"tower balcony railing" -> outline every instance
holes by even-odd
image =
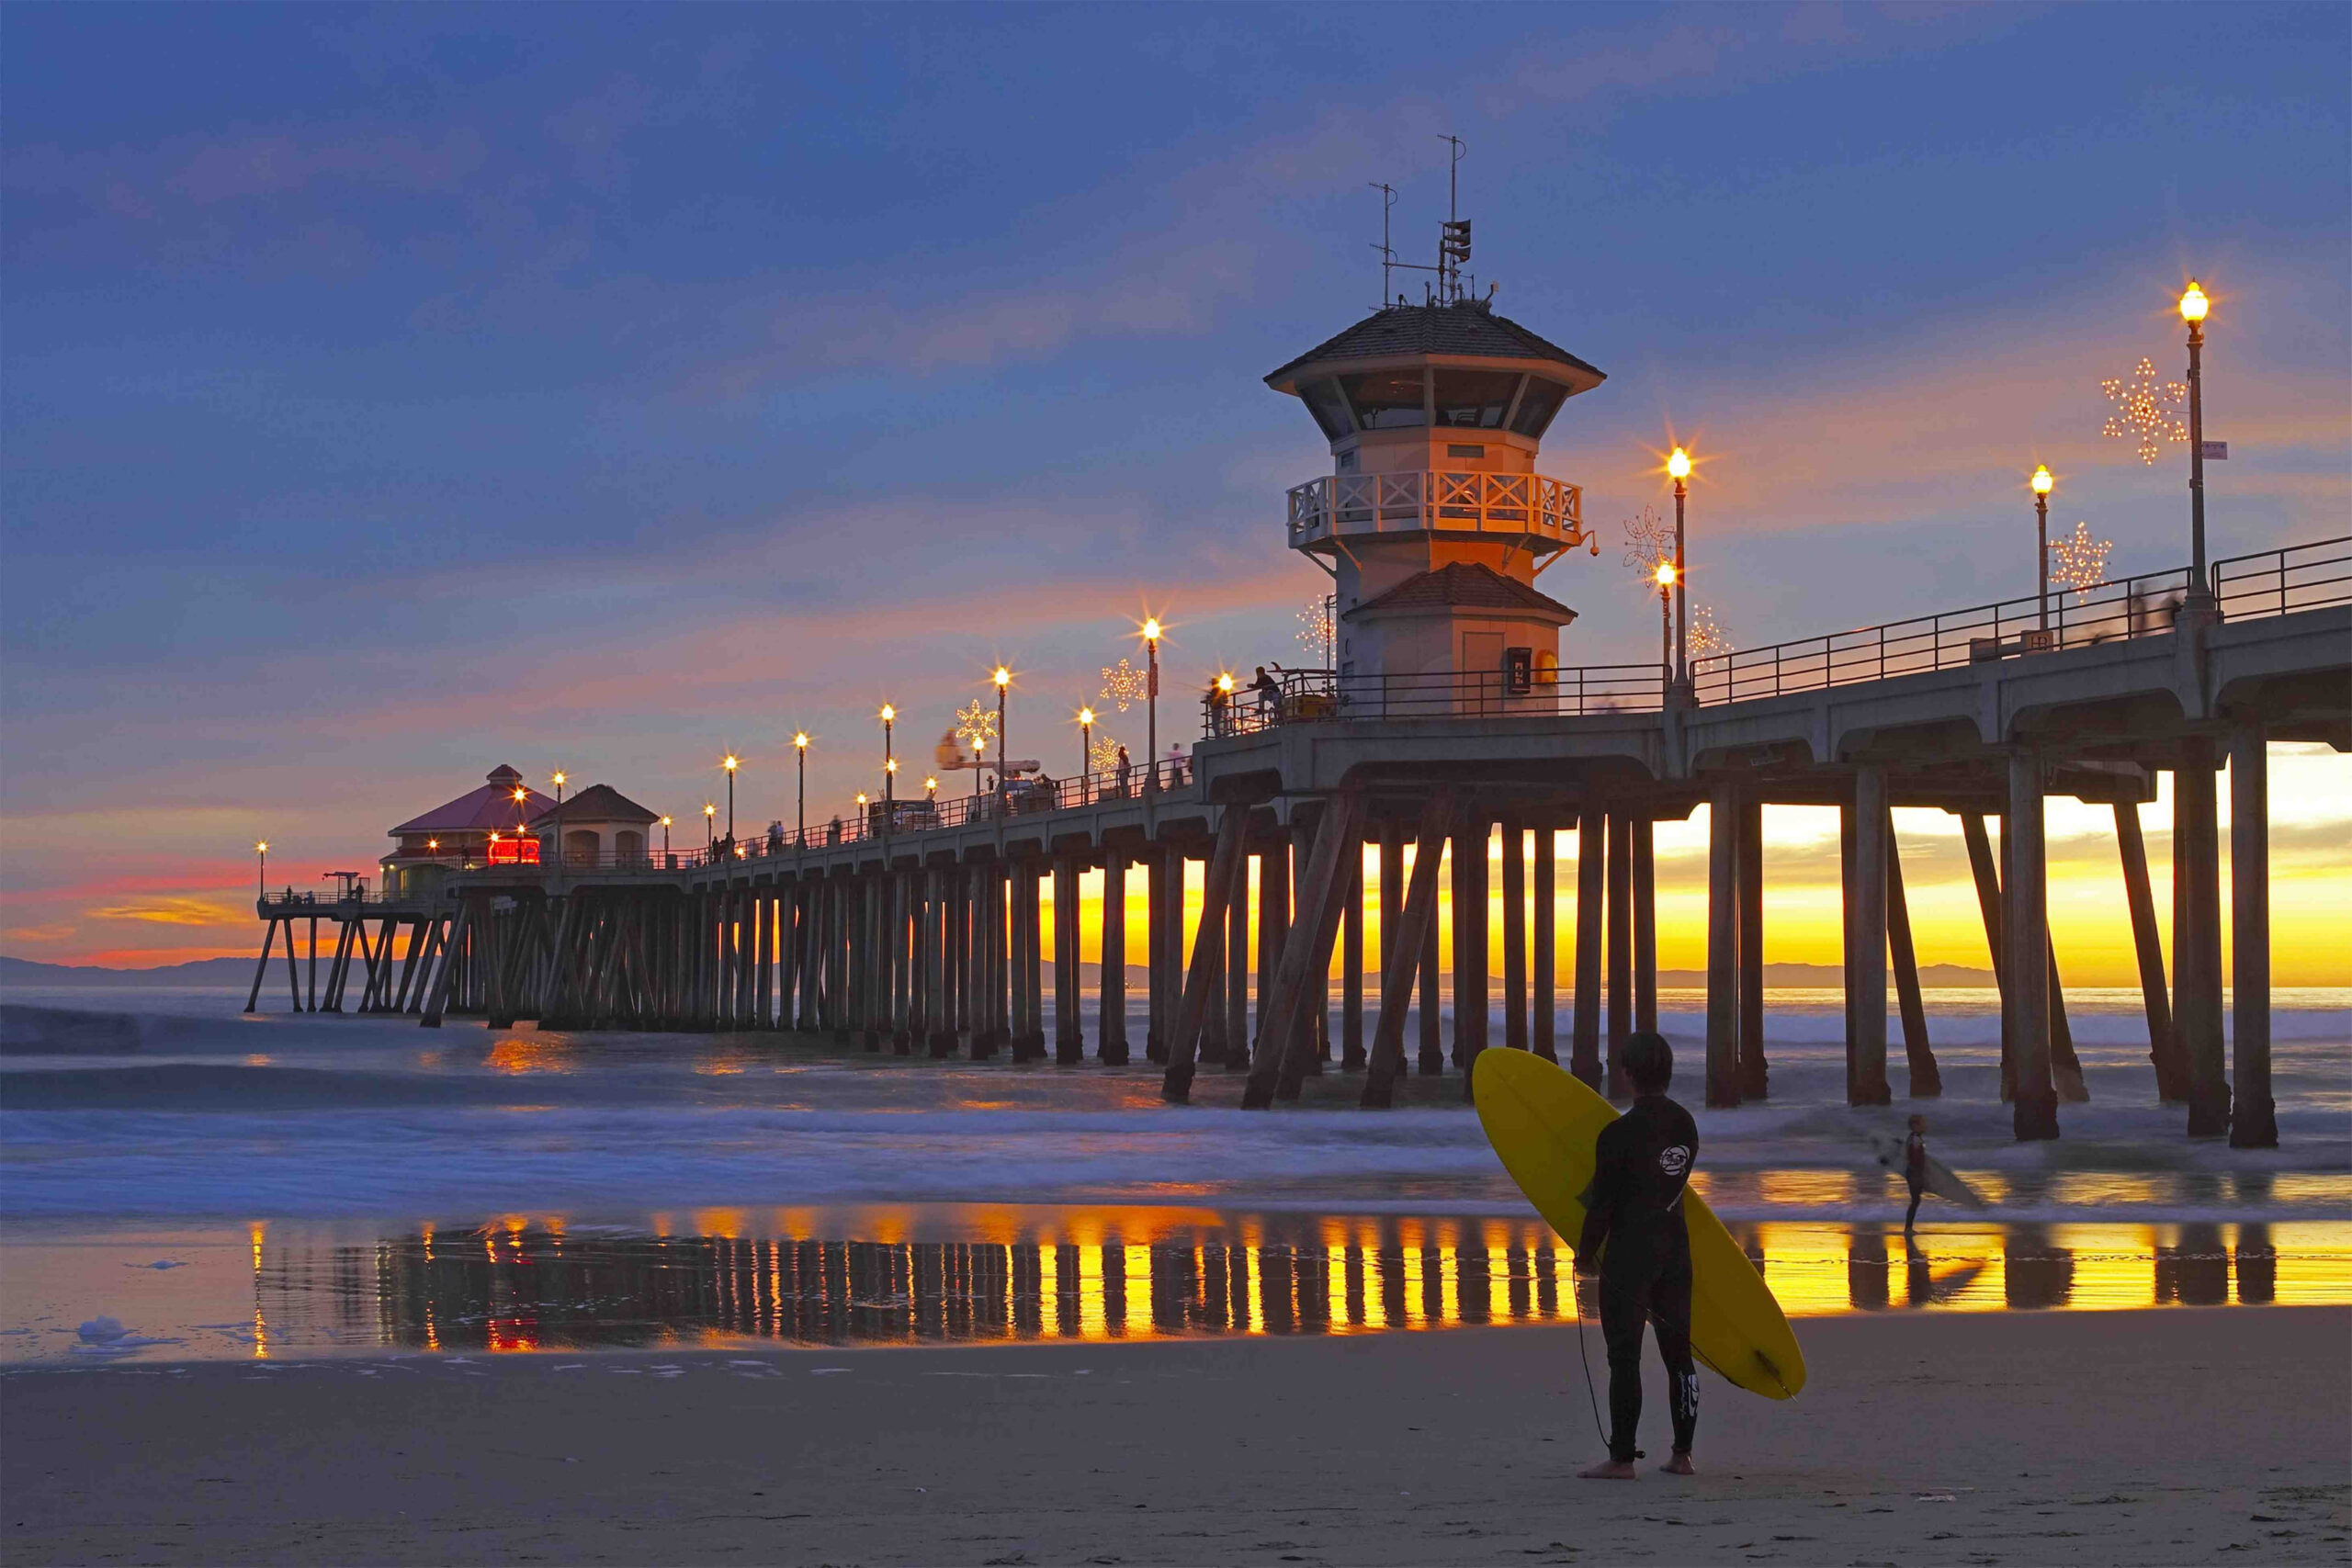
[[[1580,487],[1547,476],[1476,471],[1416,470],[1395,473],[1344,474],[1321,477],[1287,491],[1289,545],[1296,549],[1341,535],[1429,532],[1453,532],[1539,537],[1567,547],[1582,543]]]

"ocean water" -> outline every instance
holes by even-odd
[[[1157,1069],[904,1059],[775,1034],[565,1033],[355,1017],[237,1014],[238,992],[7,992],[0,1002],[0,1357],[305,1353],[345,1348],[548,1348],[758,1337],[797,1340],[1176,1332],[1348,1332],[1562,1315],[1566,1254],[1531,1215],[1487,1147],[1454,1075],[1408,1080],[1398,1110],[1357,1111],[1357,1078],[1330,1067],[1294,1107],[1242,1112],[1238,1076],[1204,1068],[1192,1107],[1161,1103]],[[1702,1111],[1699,1186],[1794,1311],[2157,1304],[2170,1301],[2352,1300],[2352,993],[2278,991],[2273,1000],[2279,1149],[2246,1152],[2182,1135],[2182,1111],[2155,1103],[2137,991],[2067,995],[2091,1101],[2062,1107],[2061,1141],[2017,1145],[1997,1096],[1997,1004],[1984,991],[1929,993],[1930,1030],[1946,1086],[1942,1099],[1863,1111],[1845,1106],[1839,997],[1795,989],[1767,997],[1771,1099],[1731,1111]],[[1923,1242],[1900,1241],[1901,1187],[1863,1140],[1924,1112],[1933,1149],[1993,1202],[1984,1215],[1926,1209]],[[1696,992],[1661,994],[1661,1030],[1693,1062],[1702,1024]],[[78,1332],[103,1314],[126,1325],[119,1341]]]

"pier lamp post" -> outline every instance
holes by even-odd
[[[2188,328],[2190,479],[2193,580],[2189,587],[2186,607],[2203,615],[2212,610],[2208,574],[2205,529],[2202,423],[2201,412],[2201,353],[2204,323],[2211,303],[2198,281],[2192,278],[2178,301],[2179,313]]]
[[[991,675],[997,692],[998,712],[998,787],[1000,798],[1000,816],[1009,797],[1008,779],[1005,769],[1007,751],[1006,695],[1012,675],[1007,666],[998,665]]]
[[[556,863],[560,867],[565,863],[565,841],[562,830],[561,808],[567,774],[560,769],[551,774],[551,782],[555,789],[554,830],[553,835],[556,850]]]
[[[883,725],[885,747],[884,779],[885,825],[886,830],[891,826],[890,818],[894,805],[894,780],[897,765],[893,752],[893,729],[895,719],[895,706],[886,703],[878,712]]]
[[[1687,658],[1686,528],[1687,479],[1691,470],[1692,463],[1687,450],[1678,445],[1668,458],[1667,470],[1673,479],[1676,516],[1672,589],[1675,602],[1675,630],[1674,679],[1678,689],[1687,689],[1690,682]]]
[[[267,841],[257,841],[255,846],[258,859],[257,873],[257,898],[266,898]]]
[[[731,753],[724,757],[722,766],[726,773],[728,784],[728,806],[729,837],[730,843],[734,840],[735,813],[735,775],[740,764],[739,759]]]
[[[1079,775],[1080,783],[1081,803],[1091,796],[1091,731],[1096,716],[1091,705],[1082,705],[1078,714],[1076,721],[1081,729],[1081,765]]]
[[[870,830],[869,811],[869,796],[865,791],[859,791],[854,797],[856,826],[854,837],[863,837]]]
[[[1154,617],[1148,617],[1141,629],[1148,655],[1147,705],[1148,725],[1147,751],[1148,762],[1146,784],[1147,792],[1157,792],[1158,783],[1156,707],[1159,686],[1158,657],[1158,645],[1162,634],[1161,624]]]
[[[938,787],[938,779],[933,775],[926,777],[924,784],[927,821],[933,826],[937,825],[936,806],[936,794]]]
[[[797,760],[798,784],[796,825],[799,845],[805,849],[806,832],[805,799],[806,792],[806,756],[810,739],[805,731],[795,733],[793,739]]]
[[[716,837],[715,825],[716,805],[707,801],[703,808],[707,828],[707,851],[715,853]]]
[[[673,825],[673,817],[664,814],[660,819],[660,824],[663,829],[663,865],[668,867],[671,851],[670,830]]]
[[[2048,498],[2054,486],[2054,479],[2045,465],[2038,465],[2030,479],[2037,513],[2037,583],[2038,629],[2046,637],[2049,630],[2047,516]]]
[[[1660,562],[1653,576],[1658,586],[1661,614],[1662,667],[1664,677],[1670,687],[1674,678],[1674,657],[1672,626],[1669,607],[1671,592],[1679,578],[1673,562]]]

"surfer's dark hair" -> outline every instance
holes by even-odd
[[[1673,1055],[1668,1043],[1658,1033],[1645,1032],[1633,1034],[1626,1044],[1622,1058],[1622,1066],[1635,1089],[1642,1092],[1661,1092],[1670,1084],[1673,1069]]]

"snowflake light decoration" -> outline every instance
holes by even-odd
[[[969,747],[975,758],[983,757],[997,735],[997,715],[993,708],[977,699],[956,711],[955,735],[959,741]]]
[[[2107,581],[2108,558],[2113,547],[2113,541],[2093,538],[2085,522],[2077,522],[2072,535],[2049,541],[2050,576],[2053,582],[2075,591],[2079,597],[2093,586]]]
[[[1328,669],[1334,665],[1336,653],[1336,633],[1332,599],[1329,596],[1319,596],[1307,602],[1296,614],[1298,626],[1297,638],[1312,667]]]
[[[1702,605],[1692,612],[1688,639],[1690,659],[1693,661],[1727,655],[1736,650],[1727,633],[1717,625],[1711,608]]]
[[[1090,772],[1100,773],[1111,771],[1115,768],[1122,743],[1114,737],[1097,735],[1088,748],[1088,763]]]
[[[1102,668],[1102,684],[1099,699],[1114,703],[1118,711],[1125,712],[1134,704],[1144,701],[1148,694],[1148,676],[1146,671],[1137,669],[1123,656],[1114,666]]]
[[[2143,356],[2130,377],[2104,380],[2102,391],[2118,408],[2101,427],[2104,437],[2135,440],[2137,455],[2144,464],[2154,466],[2167,443],[2187,443],[2188,427],[2177,412],[2186,400],[2188,390],[2184,383],[2161,381],[2151,360]]]
[[[1627,547],[1623,556],[1623,564],[1635,571],[1645,590],[1656,590],[1658,567],[1672,563],[1675,554],[1674,528],[1652,507],[1645,507],[1639,517],[1627,520],[1622,525]]]

